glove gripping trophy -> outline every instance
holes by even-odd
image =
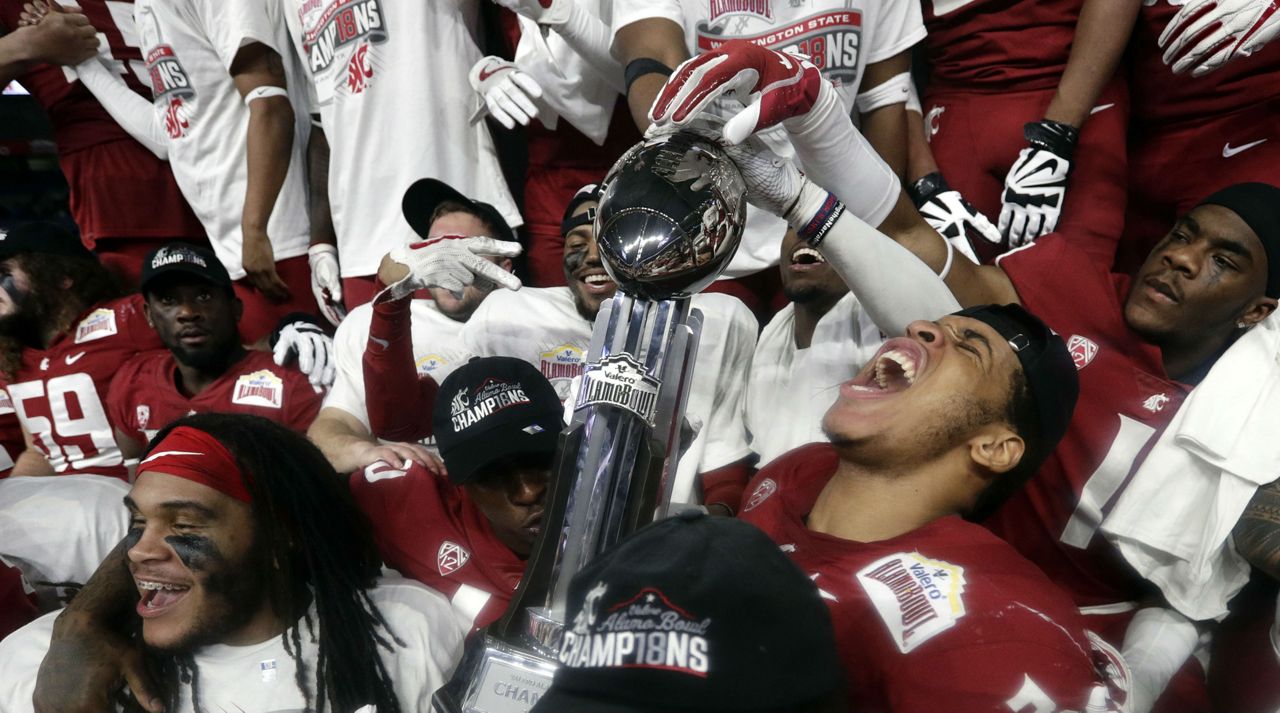
[[[690,298],[719,277],[737,249],[745,221],[746,186],[736,166],[719,146],[690,132],[680,132],[651,137],[625,153],[606,176],[595,220],[597,244],[605,269],[619,286],[618,294],[603,305],[597,318],[584,372],[576,392],[573,417],[559,444],[543,529],[509,609],[461,663],[455,682],[460,701],[452,705],[448,695],[438,697],[437,709],[467,713],[525,713],[550,685],[564,628],[568,582],[587,562],[638,528],[681,507],[670,502],[680,451],[681,429],[702,323],[701,311],[690,308]]]

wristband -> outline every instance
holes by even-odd
[[[1050,152],[1069,161],[1072,159],[1079,136],[1079,129],[1063,123],[1049,120],[1044,120],[1037,122],[1027,123],[1024,127],[1024,136],[1030,145]]]
[[[268,86],[264,85],[255,88],[249,91],[244,97],[243,102],[246,107],[252,102],[259,99],[273,97],[277,96],[288,97],[286,89],[276,86]]]
[[[906,188],[908,194],[917,208],[934,197],[951,189],[939,171],[935,171],[924,176],[909,184]]]
[[[807,223],[796,230],[797,234],[814,248],[818,247],[845,210],[844,204],[833,194],[828,193],[820,208]]]
[[[639,58],[630,62],[627,66],[624,73],[625,90],[623,94],[628,94],[633,83],[641,77],[650,74],[660,74],[668,77],[673,73],[673,69],[653,58]]]

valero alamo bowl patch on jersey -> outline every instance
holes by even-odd
[[[280,409],[283,404],[283,382],[281,378],[271,371],[264,369],[244,375],[238,378],[233,392],[232,400],[234,404]]]

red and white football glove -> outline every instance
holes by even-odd
[[[658,125],[671,124],[680,128],[719,97],[731,93],[747,108],[728,119],[724,128],[724,141],[730,145],[742,142],[749,135],[787,120],[805,116],[815,108],[824,92],[834,94],[833,88],[823,80],[817,67],[803,57],[775,51],[741,40],[735,40],[726,43],[716,50],[687,61],[679,66],[657,97],[649,115],[651,122]]]
[[[542,98],[542,89],[532,77],[518,69],[516,64],[495,56],[486,56],[474,65],[468,77],[473,88],[483,99],[485,106],[472,117],[472,121],[478,120],[486,110],[507,129],[512,129],[518,124],[526,126],[540,114],[534,100]]]
[[[389,259],[409,267],[409,274],[380,293],[378,299],[398,299],[424,288],[443,288],[457,295],[479,279],[512,290],[519,290],[521,281],[514,275],[485,258],[490,257],[514,258],[521,253],[521,246],[515,242],[498,240],[487,237],[442,236],[395,247],[389,253]]]
[[[1164,48],[1163,61],[1176,75],[1190,70],[1193,77],[1198,77],[1213,71],[1236,59],[1251,55],[1280,35],[1280,3],[1275,0],[1189,0],[1170,21],[1158,40],[1159,47]]]
[[[337,326],[346,315],[346,311],[343,301],[342,285],[337,251],[336,246],[325,243],[319,243],[309,247],[308,256],[311,274],[311,287],[321,313],[332,325]]]

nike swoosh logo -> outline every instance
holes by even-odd
[[[1109,103],[1107,104],[1099,105],[1092,108],[1089,115],[1093,115],[1099,113],[1115,106],[1115,103]]]
[[[140,466],[161,457],[175,455],[188,455],[201,456],[206,455],[200,452],[177,451],[160,451],[152,454],[140,462]]]
[[[368,338],[373,342],[379,345],[384,350],[389,347],[389,342],[390,341],[371,336]]]
[[[1235,147],[1232,147],[1229,142],[1225,144],[1222,151],[1222,157],[1227,158],[1257,146],[1267,141],[1267,139],[1262,139]]]
[[[479,81],[485,81],[495,74],[508,68],[507,67],[499,65],[496,69],[482,68],[478,76]]]
[[[85,355],[86,352],[83,351],[73,356],[69,355],[65,356],[65,363],[68,365],[72,365]]]

